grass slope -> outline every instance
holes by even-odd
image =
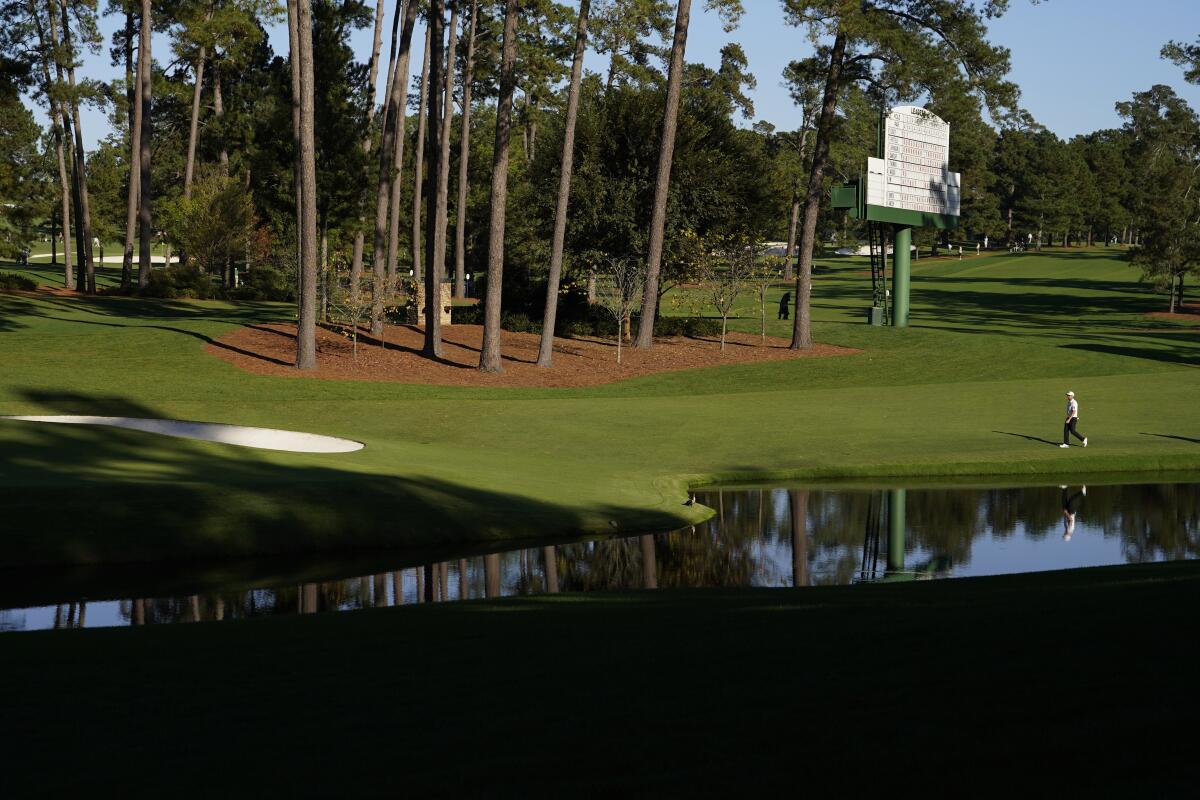
[[[613,797],[792,795],[800,788],[829,797],[903,788],[979,796],[1186,796],[1200,773],[1194,754],[1194,602],[1200,587],[1200,564],[1191,562],[900,585],[564,596],[403,607],[339,614],[141,628],[0,635],[1,712],[10,733],[4,781],[10,795],[120,794],[124,796],[427,796]]]
[[[1116,254],[1097,249],[916,262],[911,329],[873,329],[861,322],[870,287],[861,258],[825,262],[815,281],[816,338],[864,350],[860,356],[686,371],[577,390],[490,390],[364,382],[330,382],[248,375],[204,353],[202,347],[240,323],[289,317],[282,305],[0,296],[0,413],[79,413],[174,417],[305,430],[362,440],[368,447],[356,454],[329,456],[278,454],[116,431],[0,422],[0,481],[8,517],[3,529],[2,564],[122,561],[491,540],[524,535],[671,528],[707,512],[682,506],[687,484],[723,479],[881,476],[1038,475],[1179,469],[1200,467],[1200,417],[1196,414],[1200,328],[1144,316],[1165,305]],[[1058,450],[1065,389],[1078,392],[1089,449]],[[773,318],[782,285],[769,302],[769,332],[786,336],[789,324]],[[758,309],[745,306],[735,326],[757,331]]]

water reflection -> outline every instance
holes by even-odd
[[[371,574],[249,589],[215,587],[212,591],[170,597],[88,600],[0,611],[0,630],[155,624],[331,611],[540,593],[725,586],[805,586],[1017,572],[1200,557],[1200,483],[981,489],[885,489],[763,488],[697,491],[697,500],[717,512],[708,523],[669,533],[538,546],[403,565],[404,555]]]

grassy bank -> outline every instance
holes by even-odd
[[[366,450],[338,456],[278,454],[110,430],[0,422],[0,485],[7,512],[0,563],[84,563],[497,540],[538,532],[554,535],[672,528],[707,512],[682,505],[687,485],[723,479],[889,476],[1044,476],[1048,481],[1072,474],[1195,469],[1200,466],[1200,416],[1196,412],[1200,327],[1145,315],[1165,306],[1125,263],[1097,249],[917,262],[913,284],[913,326],[906,330],[872,329],[861,322],[870,284],[861,260],[826,261],[815,280],[816,338],[863,350],[857,356],[692,370],[573,390],[468,389],[391,383],[317,381],[249,375],[205,353],[203,347],[237,325],[289,316],[290,308],[260,304],[0,296],[0,413],[76,413],[174,417],[304,430],[361,440]],[[1058,450],[1065,389],[1078,392],[1089,449]],[[757,331],[758,313],[747,305],[735,326]],[[788,324],[769,314],[769,332],[784,336]]]
[[[903,585],[563,596],[403,607],[339,614],[129,629],[58,631],[0,636],[0,678],[8,688],[0,705],[10,736],[4,782],[11,795],[112,791],[133,795],[212,796],[403,794],[420,796],[725,796],[806,790],[839,795],[912,786],[975,795],[1007,793],[1167,796],[1189,792],[1200,771],[1191,749],[1194,720],[1194,602],[1200,587],[1200,564],[1173,563]]]

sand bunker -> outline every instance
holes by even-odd
[[[111,426],[176,437],[271,450],[314,453],[341,453],[357,451],[365,447],[362,443],[334,437],[301,432],[213,423],[157,419],[98,416],[4,416],[0,419],[50,423]]]

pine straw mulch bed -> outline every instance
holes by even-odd
[[[616,342],[587,338],[571,339],[555,338],[553,369],[537,368],[538,334],[504,332],[501,339],[504,373],[486,374],[477,369],[482,338],[482,325],[451,325],[443,327],[443,357],[437,361],[422,356],[423,331],[415,326],[387,326],[385,347],[363,333],[359,334],[357,360],[349,337],[340,331],[317,327],[317,370],[308,373],[295,370],[295,324],[288,323],[244,326],[205,346],[207,352],[253,374],[344,380],[389,381],[453,386],[563,388],[596,385],[657,373],[722,365],[850,355],[861,351],[816,343],[810,351],[790,351],[787,340],[769,337],[764,345],[758,336],[730,332],[723,354],[717,337],[674,337],[659,339],[649,353],[624,346],[621,365],[616,364]]]
[[[1151,312],[1146,315],[1151,318],[1194,323],[1200,323],[1200,304],[1194,303],[1188,303],[1177,306],[1176,313],[1164,312]]]

